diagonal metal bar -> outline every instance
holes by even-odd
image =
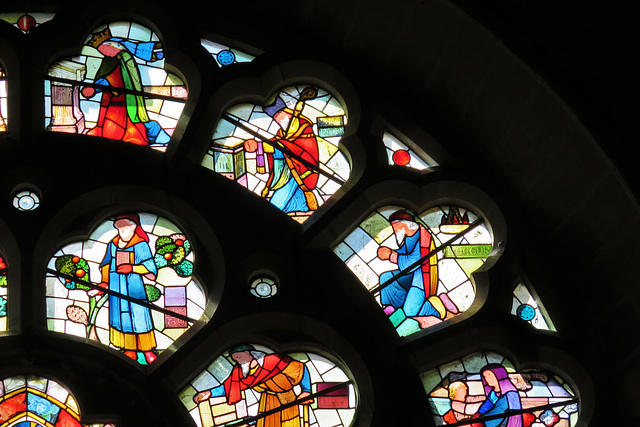
[[[422,266],[426,261],[437,253],[452,245],[456,241],[471,231],[484,222],[483,218],[479,218],[471,224],[468,228],[457,234],[452,238],[434,249],[407,267],[391,278],[380,284],[368,290],[370,293],[374,294],[380,291],[401,277],[411,273],[417,268]]]
[[[465,426],[474,423],[483,423],[487,421],[507,418],[511,416],[524,414],[530,412],[546,410],[561,406],[565,406],[579,402],[578,397],[564,401],[522,409],[514,410],[506,410],[504,413],[487,416],[481,416],[477,418],[470,418],[454,423],[446,424],[447,427]]]
[[[172,316],[184,321],[191,323],[195,323],[198,321],[189,317],[155,305],[145,301],[134,298],[106,288],[103,288],[89,281],[80,280],[76,277],[64,274],[52,269],[47,268],[46,272],[60,278],[67,279],[74,282],[80,283],[92,289],[98,290],[106,294],[120,298],[128,301],[162,313],[168,315]]]
[[[352,381],[346,381],[328,388],[319,392],[314,393],[309,396],[299,399],[293,401],[270,410],[261,413],[255,416],[246,417],[241,419],[232,421],[224,424],[220,427],[235,427],[250,423],[265,417],[279,412],[290,407],[299,405],[308,400],[325,395],[352,383]]]
[[[271,146],[277,145],[277,148],[286,153],[290,157],[292,157],[312,170],[341,185],[345,184],[345,181],[335,175],[325,171],[312,163],[302,158],[283,145],[266,138],[257,132],[247,126],[239,119],[227,113],[223,113],[222,117],[229,122],[250,134],[255,138],[257,138],[262,142]]]
[[[179,98],[166,95],[158,94],[130,89],[116,87],[108,85],[102,85],[93,83],[70,79],[61,78],[52,76],[47,76],[45,79],[50,81],[78,86],[89,87],[103,91],[111,91],[115,92],[142,96],[147,98],[162,99],[177,102],[185,103],[188,101],[183,98]]]

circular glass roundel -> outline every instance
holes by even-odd
[[[277,293],[278,286],[272,279],[265,277],[259,277],[252,281],[250,291],[252,295],[258,298],[269,298],[273,296]]]
[[[517,312],[518,317],[526,321],[528,321],[532,320],[535,316],[535,310],[531,305],[527,304],[523,304],[518,307]]]
[[[229,65],[234,63],[235,61],[235,55],[232,51],[228,50],[223,50],[218,53],[217,58],[221,65]]]
[[[31,191],[21,191],[14,195],[13,202],[13,206],[17,209],[21,211],[29,211],[34,210],[38,207],[40,202],[38,196],[35,192]]]

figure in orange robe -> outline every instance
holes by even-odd
[[[215,388],[198,393],[193,400],[198,403],[213,397],[226,396],[227,403],[231,405],[243,399],[243,390],[252,389],[261,393],[259,402],[258,415],[299,399],[303,399],[311,394],[311,385],[309,372],[303,363],[282,355],[274,354],[267,354],[255,350],[253,346],[247,345],[241,345],[230,350],[231,357],[237,362],[228,378]],[[303,422],[298,404],[272,414],[257,419],[257,427],[301,427]],[[293,389],[296,385],[300,385],[302,392],[297,396]],[[302,404],[308,404],[312,402],[308,400]]]

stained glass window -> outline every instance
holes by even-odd
[[[425,154],[420,155],[406,144],[400,141],[401,140],[386,130],[383,134],[383,142],[385,146],[387,154],[389,165],[393,165],[406,166],[421,171],[425,171],[434,167],[437,166],[436,162]]]
[[[28,190],[24,190],[16,193],[13,198],[13,206],[17,209],[21,211],[29,211],[37,209],[39,207],[40,201],[38,196],[35,192]]]
[[[488,229],[475,214],[468,210],[454,206],[441,206],[432,208],[418,216],[405,209],[395,206],[387,206],[374,211],[340,243],[334,247],[334,251],[361,281],[381,306],[401,336],[406,336],[440,323],[467,310],[475,299],[476,290],[469,276],[485,262],[492,249],[492,237]]]
[[[349,426],[354,418],[357,403],[354,385],[343,371],[330,360],[317,354],[304,352],[284,354],[275,353],[269,348],[254,344],[237,345],[217,358],[180,393],[180,398],[198,426],[206,427],[224,425],[229,427],[251,425],[258,419],[258,425],[302,425],[312,427],[330,427]]]
[[[138,24],[126,22],[117,22],[97,29],[85,41],[80,56],[59,61],[49,69],[45,81],[45,123],[48,130],[93,135],[148,146],[160,151],[165,151],[183,110],[188,93],[184,82],[176,76],[164,71],[164,53],[162,44],[152,31]]]
[[[92,232],[87,240],[68,244],[56,252],[49,262],[46,286],[48,329],[89,339],[120,350],[127,356],[143,364],[152,363],[160,352],[166,349],[202,315],[205,307],[205,294],[192,277],[195,258],[189,238],[175,225],[162,217],[146,213],[128,213],[103,222]]]
[[[7,90],[6,77],[3,69],[0,65],[0,132],[3,132],[7,130]]]
[[[254,60],[255,56],[249,54],[235,48],[219,43],[214,42],[206,39],[201,39],[201,45],[215,58],[217,63],[221,66],[226,66],[237,63],[250,62]]]
[[[320,206],[337,191],[350,175],[350,164],[338,147],[343,134],[347,119],[345,109],[333,95],[320,88],[308,86],[292,86],[283,90],[264,107],[250,104],[237,105],[226,112],[216,127],[210,147],[203,160],[202,165],[223,175],[265,198],[299,222],[303,222]]]
[[[258,298],[269,298],[273,296],[277,293],[278,289],[278,285],[273,279],[264,276],[260,276],[251,281],[250,290],[252,295]]]
[[[37,26],[49,21],[55,17],[55,14],[51,13],[27,13],[22,12],[18,13],[4,13],[0,14],[0,19],[1,19],[14,25],[15,27],[20,29],[23,33],[27,33]]]
[[[7,267],[4,258],[0,254],[0,331],[7,331]]]
[[[531,291],[524,282],[519,282],[513,292],[513,300],[511,313],[519,318],[528,322],[538,329],[545,330],[555,331],[555,328],[541,302],[533,295]]]
[[[80,422],[80,412],[78,404],[74,397],[65,387],[54,381],[45,378],[34,376],[14,376],[0,381],[0,426],[23,427],[114,427],[114,424],[97,424],[87,425]]]
[[[577,425],[579,413],[579,400],[566,380],[547,370],[533,369],[518,371],[509,360],[496,353],[486,352],[477,352],[421,374],[423,384],[429,398],[436,425],[503,426],[568,427]],[[504,416],[509,411],[510,416]]]

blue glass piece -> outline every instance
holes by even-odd
[[[217,58],[218,62],[223,66],[232,64],[234,63],[236,58],[234,53],[232,51],[228,50],[223,50],[218,53]]]
[[[536,313],[534,308],[531,305],[527,304],[523,304],[518,307],[517,312],[518,317],[526,321],[530,321],[534,318]]]

